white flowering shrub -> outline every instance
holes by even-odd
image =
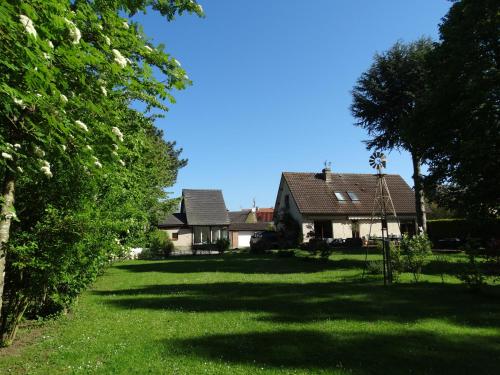
[[[202,15],[202,9],[192,0],[161,1],[157,0],[107,1],[3,0],[0,4],[0,32],[2,43],[0,58],[0,114],[1,118],[0,137],[0,172],[3,196],[0,200],[0,305],[3,294],[1,287],[4,276],[10,304],[19,302],[16,298],[29,290],[30,299],[26,303],[36,300],[38,286],[48,288],[54,293],[54,300],[65,293],[63,306],[73,299],[106,262],[106,251],[96,251],[94,256],[87,254],[90,264],[81,264],[69,253],[78,254],[74,246],[94,247],[119,233],[122,242],[128,241],[130,228],[136,228],[135,239],[153,220],[163,188],[173,183],[180,163],[174,145],[163,141],[147,114],[130,108],[131,101],[142,101],[147,111],[163,111],[173,101],[171,90],[185,88],[189,81],[184,70],[162,46],[154,46],[136,22],[123,16],[146,10],[160,12],[168,21],[185,12]],[[85,212],[89,224],[100,215],[99,236],[90,236],[91,225],[81,225],[77,236],[63,236],[64,230],[54,227],[54,236],[60,235],[65,238],[64,247],[56,247],[64,253],[49,259],[44,258],[49,252],[36,235],[24,236],[43,221],[49,206],[55,207],[62,223],[70,216]],[[79,278],[79,287],[56,287],[56,279],[65,273],[66,279]],[[18,317],[6,320],[1,330],[3,342],[9,342],[9,333],[15,332],[12,325]],[[57,264],[59,258],[80,265],[71,271]],[[50,278],[46,278],[47,266],[55,271]],[[146,163],[147,157],[165,165]],[[37,265],[41,258],[50,265]],[[29,246],[34,241],[39,245]]]

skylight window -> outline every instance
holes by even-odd
[[[344,201],[346,200],[344,195],[340,192],[336,192],[334,193],[336,197],[339,201]]]
[[[359,201],[359,197],[353,192],[347,192],[348,195],[353,202],[358,201]]]

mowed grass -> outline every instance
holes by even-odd
[[[37,337],[22,347],[0,355],[0,373],[53,374],[89,373],[108,374],[413,374],[500,374],[500,286],[491,285],[481,294],[473,294],[452,275],[463,256],[450,256],[446,269],[445,284],[441,284],[441,266],[435,261],[428,265],[421,283],[413,284],[410,275],[403,275],[401,283],[386,288],[382,285],[381,276],[371,276],[361,280],[364,255],[337,251],[329,261],[239,254],[212,256],[177,257],[164,261],[128,261],[115,264],[79,300],[72,313],[43,327]],[[25,329],[20,331],[20,342],[31,334]]]

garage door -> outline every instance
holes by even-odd
[[[250,239],[253,232],[239,232],[238,239],[238,247],[241,248],[250,247]]]

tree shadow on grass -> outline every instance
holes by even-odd
[[[165,340],[164,345],[168,355],[194,356],[214,360],[244,364],[260,367],[271,367],[288,371],[299,369],[311,371],[317,370],[346,372],[360,374],[497,374],[500,367],[500,340],[494,336],[439,335],[424,331],[396,332],[389,334],[356,331],[327,333],[310,330],[277,330],[269,332],[258,332],[212,335],[185,339]]]
[[[177,257],[164,261],[153,261],[149,262],[118,264],[116,268],[134,272],[194,273],[201,272],[220,272],[250,274],[280,274],[303,273],[313,273],[338,269],[357,269],[361,272],[365,261],[353,259],[342,259],[338,261],[322,261],[314,259],[279,258],[274,255],[260,255],[260,256],[244,254],[224,256],[199,256]]]
[[[126,309],[144,309],[201,312],[245,311],[259,313],[257,320],[281,323],[310,322],[328,320],[376,321],[381,320],[409,323],[425,319],[438,319],[453,322],[460,325],[482,327],[500,327],[500,287],[490,287],[485,295],[470,294],[463,285],[447,285],[423,283],[394,285],[388,288],[378,284],[362,284],[344,281],[324,283],[240,283],[236,282],[196,284],[153,285],[141,288],[107,291],[94,291],[95,294],[105,296],[105,302]]]

